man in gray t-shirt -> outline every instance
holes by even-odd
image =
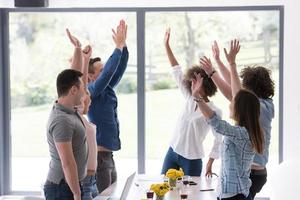
[[[47,128],[47,138],[51,158],[47,180],[44,187],[45,196],[47,200],[67,199],[81,200],[80,182],[86,176],[87,158],[88,153],[86,140],[85,129],[84,125],[75,107],[81,103],[84,93],[84,87],[81,79],[82,73],[68,68],[60,73],[57,78],[57,86],[58,100],[54,105],[49,118]]]

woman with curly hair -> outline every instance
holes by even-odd
[[[271,123],[274,116],[274,106],[272,98],[274,95],[274,83],[271,77],[271,71],[261,66],[253,66],[244,68],[239,75],[242,79],[242,87],[253,92],[258,98],[260,103],[260,116],[259,120],[263,131],[264,137],[264,149],[262,154],[255,154],[251,168],[251,172],[250,177],[252,184],[250,191],[252,198],[260,191],[267,180],[267,174],[266,165],[268,161],[269,153],[269,148],[271,136]],[[219,67],[222,77],[221,77],[213,67],[209,59],[205,57],[200,60],[207,74],[211,74],[212,72],[216,72],[211,78],[221,91],[230,102],[233,98],[231,92],[232,87],[230,87],[231,82],[230,77],[230,72],[220,59],[220,55],[219,48],[217,42],[214,42],[214,44],[212,47],[214,58]],[[235,40],[231,42],[231,46],[235,44],[239,46],[239,42]],[[238,73],[234,75],[238,77]]]
[[[193,66],[192,68],[188,69],[185,75],[183,75],[182,69],[179,65],[173,53],[169,44],[170,33],[170,29],[168,29],[165,34],[165,46],[168,57],[173,70],[174,77],[179,88],[185,99],[185,105],[178,119],[170,146],[164,160],[162,170],[162,174],[166,173],[168,169],[172,168],[177,169],[182,168],[186,175],[196,176],[200,176],[202,171],[202,159],[204,156],[203,142],[210,128],[203,115],[199,115],[197,103],[193,100],[191,88],[193,79],[195,79],[195,74],[200,74],[203,79],[203,85],[199,92],[211,109],[215,111],[220,116],[222,111],[214,105],[208,98],[212,96],[216,93],[217,87],[210,78],[200,66]],[[209,159],[206,166],[206,176],[212,176],[212,165],[215,159],[219,158],[219,147],[223,138],[218,134],[213,133],[215,137],[213,147],[209,155]]]

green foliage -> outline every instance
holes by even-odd
[[[11,89],[11,104],[12,108],[27,106],[32,106],[41,105],[52,102],[54,100],[54,96],[51,96],[52,92],[53,93],[50,89],[49,85],[44,84],[38,85],[22,84],[22,83],[17,85],[17,87]]]
[[[168,89],[175,88],[175,85],[171,78],[167,77],[167,78],[160,79],[153,84],[152,86],[152,90],[157,90]]]
[[[135,93],[137,90],[137,84],[135,79],[129,78],[126,78],[122,79],[120,83],[118,85],[116,89],[117,92],[120,93],[127,94],[131,93]]]

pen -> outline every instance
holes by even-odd
[[[214,189],[200,189],[200,191],[203,191],[201,192],[206,191],[214,191]]]

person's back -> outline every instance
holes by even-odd
[[[129,55],[125,42],[126,40],[127,26],[124,20],[121,20],[119,25],[116,31],[113,31],[113,37],[116,47],[114,51],[106,63],[104,68],[100,58],[90,59],[89,72],[89,78],[88,89],[91,95],[91,104],[88,113],[89,121],[97,126],[97,130],[96,134],[98,153],[97,158],[98,162],[97,171],[97,186],[100,193],[117,179],[117,174],[115,164],[113,157],[113,151],[121,150],[121,144],[119,136],[119,123],[117,111],[118,102],[114,89],[120,81],[126,69]]]
[[[264,151],[262,155],[258,154],[255,155],[253,163],[257,163],[265,167],[268,162],[269,158],[269,148],[271,140],[271,133],[272,125],[272,121],[274,117],[274,105],[272,99],[263,99],[259,98],[260,102],[260,123],[263,130],[264,136]]]
[[[235,141],[230,137],[224,136],[223,143],[223,149],[221,157],[222,157],[221,161],[222,165],[221,176],[222,177],[221,182],[222,182],[220,190],[218,192],[224,195],[224,193],[231,194],[235,194],[238,192],[248,196],[249,189],[251,185],[251,181],[249,178],[250,173],[250,169],[255,153],[252,146],[247,130],[245,128],[236,126],[235,129],[241,129],[241,134],[239,139]],[[237,144],[238,140],[243,143]],[[211,121],[210,123],[216,123]]]
[[[90,121],[97,126],[97,144],[103,146],[108,149],[113,150],[119,150],[121,147],[119,136],[119,123],[117,113],[117,98],[113,88],[108,85],[100,95],[96,96],[91,96],[91,104],[88,112],[88,116]]]
[[[260,123],[263,130],[264,136],[264,150],[262,155],[256,154],[254,158],[250,177],[252,181],[252,185],[250,189],[251,194],[253,199],[257,193],[260,192],[267,180],[267,172],[266,165],[269,159],[269,149],[271,138],[271,127],[272,121],[274,117],[274,106],[272,98],[274,95],[274,83],[271,77],[271,71],[264,67],[258,66],[244,68],[241,72],[242,82],[243,86],[253,92],[257,95],[260,101]]]

